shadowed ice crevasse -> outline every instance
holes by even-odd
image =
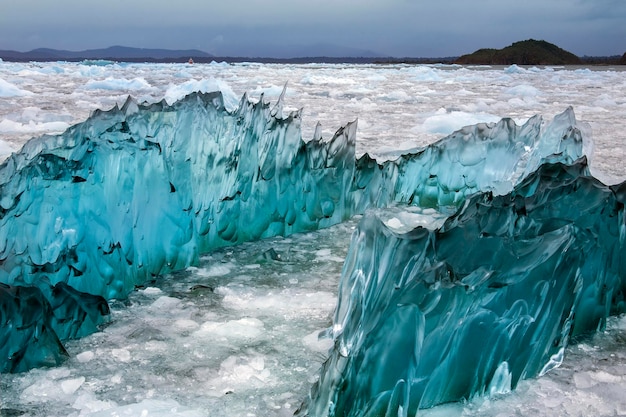
[[[60,341],[88,335],[98,330],[98,326],[109,313],[108,303],[101,297],[79,292],[61,281],[54,286],[41,282],[36,286],[10,286],[0,283],[0,359],[0,372],[19,372],[46,365],[57,365],[69,356]]]
[[[106,300],[123,297],[152,277],[195,264],[201,254],[216,248],[267,237],[310,231],[336,224],[371,207],[383,207],[396,202],[448,210],[458,208],[470,194],[487,190],[503,194],[552,154],[569,163],[582,155],[582,137],[570,108],[545,126],[538,115],[519,127],[511,120],[467,127],[420,151],[380,164],[366,155],[355,159],[356,123],[349,123],[326,142],[317,129],[312,141],[303,142],[300,132],[300,111],[282,116],[282,97],[274,107],[262,100],[252,104],[245,95],[235,112],[225,110],[221,93],[194,93],[170,106],[162,103],[141,105],[130,99],[120,108],[95,112],[89,119],[59,135],[33,139],[0,166],[0,282],[7,298],[17,300],[4,308],[0,340],[8,353],[1,358],[0,370],[20,370],[38,365],[37,360],[15,352],[24,352],[23,342],[46,344],[48,339],[35,337],[36,319],[21,327],[13,317],[27,314],[16,287],[32,287],[41,290],[41,309],[54,302],[49,295],[60,283],[91,300],[93,295],[101,300],[78,305],[89,314],[52,309],[61,316],[45,327],[59,338],[84,336],[93,329],[72,322],[89,316],[96,325],[106,319]],[[68,333],[67,327],[83,329]],[[22,336],[31,331],[33,338]]]

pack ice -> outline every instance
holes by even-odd
[[[299,412],[305,415],[409,415],[417,409],[486,392],[513,387],[518,379],[539,374],[558,364],[570,336],[600,327],[607,315],[621,310],[623,266],[618,257],[624,237],[622,188],[607,187],[590,177],[583,158],[583,137],[570,108],[547,124],[537,115],[520,127],[510,119],[467,127],[423,149],[380,164],[367,155],[355,158],[356,121],[340,128],[330,140],[322,139],[319,128],[310,142],[301,140],[299,111],[283,115],[282,98],[273,106],[262,99],[254,104],[245,95],[235,111],[226,110],[221,93],[193,93],[175,103],[140,104],[129,98],[122,107],[99,112],[60,135],[35,138],[0,166],[0,370],[9,373],[61,362],[66,355],[61,341],[91,333],[108,318],[107,300],[121,299],[153,277],[195,264],[201,254],[222,246],[327,227],[373,208],[408,205],[434,209],[452,215],[439,230],[416,229],[400,233],[367,213],[355,233],[340,285],[339,305],[331,332],[336,342],[318,383]]]

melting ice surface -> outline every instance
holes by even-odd
[[[259,314],[259,306],[280,304],[280,298],[273,298],[272,289],[285,287],[296,288],[310,278],[319,285],[323,280],[321,276],[304,278],[296,273],[303,262],[301,257],[297,266],[288,267],[289,280],[261,279],[260,289],[247,291],[246,288],[255,288],[249,279],[244,278],[245,286],[236,281],[243,270],[267,270],[274,275],[281,263],[272,258],[306,247],[308,239],[320,239],[318,234],[290,236],[287,250],[280,248],[277,242],[271,242],[274,252],[267,247],[245,246],[246,250],[265,255],[254,255],[255,262],[243,255],[243,266],[235,259],[240,247],[214,253],[214,258],[206,258],[197,270],[189,270],[189,274],[166,276],[165,280],[146,284],[160,286],[159,291],[152,287],[130,294],[128,311],[117,303],[112,304],[114,315],[128,312],[128,316],[143,317],[143,322],[152,326],[130,325],[126,332],[118,319],[103,332],[81,340],[96,341],[91,346],[69,342],[65,344],[71,353],[81,352],[63,366],[49,371],[43,369],[31,371],[30,376],[3,379],[2,392],[18,392],[10,404],[3,398],[4,408],[31,409],[35,415],[54,405],[56,415],[64,415],[78,409],[82,413],[99,410],[141,414],[145,410],[171,416],[173,408],[182,413],[194,413],[186,405],[204,410],[214,410],[216,415],[241,415],[245,412],[259,415],[290,414],[294,403],[304,396],[305,388],[284,389],[272,382],[268,375],[295,381],[292,369],[282,373],[276,369],[274,357],[265,347],[271,344],[258,329],[265,329],[275,337],[306,349],[316,351],[310,337],[302,339],[302,331],[289,338],[290,332],[274,333],[282,325],[272,322],[270,311]],[[224,356],[218,354],[201,356],[207,365],[206,369],[220,369],[210,378],[205,375],[193,375],[192,369],[199,367],[194,359],[208,350],[193,344],[200,332],[195,332],[196,326],[202,326],[219,336],[221,326],[234,336],[223,341],[229,348],[216,350],[236,355]],[[580,373],[576,379],[576,388],[584,392],[603,391],[604,384],[617,381],[614,370]],[[213,307],[213,317],[196,314],[187,315],[193,308],[193,300],[206,298],[194,296],[198,291],[217,294],[209,304]],[[303,252],[312,254],[315,263],[329,264],[331,259],[344,259],[341,250],[328,249],[316,242],[313,247],[322,247],[317,251],[309,248]],[[202,282],[208,277],[216,277],[227,286],[231,275],[235,275],[234,283],[226,293],[217,284],[203,290],[201,286],[186,286],[183,281],[198,272],[200,277],[190,279]],[[190,361],[175,360],[165,361],[172,340],[183,340],[185,349],[192,349],[193,357]],[[252,320],[239,316],[222,316],[214,313],[233,311],[240,304],[231,302],[239,295],[241,300],[265,300],[253,303],[246,313]],[[398,212],[385,222],[397,230],[419,216]],[[162,368],[155,366],[160,372],[133,374],[133,369],[145,363],[168,363]],[[329,229],[330,235],[322,235],[321,239],[336,241],[346,233],[346,229]],[[181,283],[177,290],[167,286],[171,278],[181,278]],[[428,200],[432,206],[439,199],[440,192],[433,192]],[[155,312],[164,310],[172,313],[160,321]],[[205,402],[198,401],[208,389],[214,395]],[[164,325],[172,315],[178,318],[170,329]],[[327,326],[326,319],[322,320],[306,330]],[[183,386],[186,393],[172,393],[172,386]],[[483,414],[485,405],[476,402],[477,415]],[[268,391],[259,390],[255,382],[261,380]],[[172,385],[161,374],[171,375],[176,382]],[[213,392],[208,384],[196,387],[199,381],[211,381]],[[316,292],[304,284],[303,294]],[[318,311],[327,311],[329,303],[322,303]],[[240,385],[230,393],[230,388],[234,379]],[[456,201],[447,193],[443,202]],[[312,379],[317,370],[307,369],[308,374]],[[238,341],[236,335],[248,335],[243,339]],[[115,369],[119,370],[114,376],[107,376]],[[241,405],[247,402],[252,404],[248,409]],[[572,404],[572,414],[576,413],[576,405]],[[591,350],[582,345],[580,351]],[[304,322],[306,314],[298,317]],[[257,278],[264,274],[250,274]],[[314,335],[317,330],[303,335]],[[84,370],[93,368],[93,374]],[[288,297],[295,293],[286,291]],[[471,408],[463,413],[473,413]],[[274,389],[283,394],[275,395]],[[223,386],[227,392],[219,392]],[[141,307],[153,305],[152,309]],[[158,398],[173,399],[163,401]]]

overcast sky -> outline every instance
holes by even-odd
[[[626,0],[253,0],[56,0],[0,0],[0,49],[26,51],[41,47],[72,50],[96,49],[116,45],[148,48],[199,49],[216,55],[263,56],[292,54],[293,49],[303,45],[330,44],[373,51],[386,56],[440,57],[461,55],[483,47],[502,48],[516,41],[532,38],[546,40],[578,55],[620,55],[626,52]]]

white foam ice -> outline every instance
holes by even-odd
[[[200,268],[190,267],[189,270],[194,271],[197,275],[205,277],[217,277],[226,275],[230,273],[233,265],[228,263],[221,263],[217,264],[211,264],[204,268]]]
[[[139,402],[120,406],[115,406],[105,402],[103,407],[100,402],[86,401],[83,400],[79,403],[74,404],[81,410],[89,409],[93,409],[93,413],[88,414],[93,417],[183,417],[206,417],[206,414],[202,411],[191,409],[182,405],[175,401],[171,400],[160,400],[146,399]]]
[[[542,95],[542,92],[537,88],[531,85],[525,84],[518,84],[504,89],[503,88],[503,93],[507,95],[526,97],[534,97]]]
[[[251,98],[259,98],[262,93],[267,100],[271,99],[275,102],[282,93],[286,86],[277,85],[273,85],[264,85],[258,86],[254,89],[248,92]],[[286,89],[285,93],[285,97],[291,96],[291,93],[289,89]]]
[[[164,95],[165,100],[170,104],[172,104],[176,101],[193,92],[205,92],[221,91],[223,94],[225,107],[232,112],[238,105],[240,100],[240,96],[236,95],[230,86],[226,83],[220,80],[213,78],[206,78],[204,79],[194,79],[186,81],[181,84],[173,84],[168,87]]]
[[[319,315],[324,316],[336,306],[336,296],[333,292],[321,291],[312,292],[308,289],[304,291],[294,288],[277,289],[273,288],[250,288],[249,286],[237,285],[238,286],[220,287],[216,288],[215,292],[223,297],[223,305],[233,310],[244,312],[262,312],[276,314],[280,313],[293,318],[299,318],[305,316]]]
[[[145,295],[158,295],[162,294],[162,290],[156,287],[146,287],[145,289],[141,290]]]
[[[259,339],[266,333],[264,323],[260,320],[255,318],[245,317],[240,319],[223,322],[209,321],[202,323],[194,335],[198,337],[205,337],[218,338],[224,340],[233,339],[250,340],[248,341]],[[187,324],[188,327],[194,327]]]
[[[76,359],[81,363],[89,362],[90,361],[94,359],[95,355],[96,354],[92,351],[88,350],[80,353],[76,355]]]
[[[322,329],[318,329],[305,336],[302,340],[303,344],[308,348],[313,351],[317,352],[324,355],[331,349],[334,343],[330,337],[326,336]]]
[[[108,77],[103,80],[90,80],[85,83],[84,88],[90,90],[124,90],[128,91],[147,90],[153,87],[142,77],[137,77],[132,79]]]
[[[508,74],[523,74],[527,72],[528,70],[515,64],[513,64],[506,68],[505,68],[504,72]]]
[[[34,94],[27,90],[22,89],[11,83],[0,78],[0,97],[6,97],[27,96],[31,96]]]
[[[81,377],[70,379],[66,379],[60,382],[61,388],[64,394],[68,395],[72,395],[82,386],[85,381],[85,378],[81,376]]]
[[[330,75],[330,71],[319,71],[317,72],[308,74],[302,77],[300,81],[302,84],[313,85],[320,85],[329,86],[327,85],[338,86],[353,85],[357,84],[357,80],[351,78],[339,76]]]
[[[399,207],[392,207],[392,209],[380,211],[378,215],[386,226],[397,233],[406,233],[418,227],[422,227],[432,230],[442,226],[448,216],[444,213],[439,212],[433,209],[426,209]]]
[[[443,136],[450,134],[455,131],[460,129],[465,126],[472,125],[479,123],[494,123],[500,120],[502,118],[494,114],[478,113],[471,113],[463,111],[453,110],[449,110],[442,108],[436,111],[434,115],[427,117],[423,123],[421,129],[425,132],[439,134]]]
[[[623,69],[606,67],[582,70],[568,67],[558,68],[427,66],[391,65],[355,65],[323,64],[307,65],[217,64],[119,64],[103,66],[92,66],[72,63],[22,64],[5,62],[0,65],[0,78],[9,81],[20,88],[35,92],[36,96],[17,96],[0,102],[0,121],[6,119],[28,126],[30,121],[15,118],[12,113],[17,109],[35,105],[50,113],[52,117],[44,122],[52,122],[60,106],[69,117],[62,122],[75,123],[83,120],[96,108],[109,108],[115,104],[121,105],[131,92],[140,100],[159,101],[165,97],[169,103],[195,90],[207,91],[218,89],[223,91],[229,108],[235,108],[243,92],[258,94],[265,89],[270,99],[277,94],[280,86],[288,83],[288,99],[285,104],[294,109],[304,108],[302,123],[303,139],[312,138],[317,121],[322,121],[323,137],[330,138],[337,128],[349,121],[358,119],[357,152],[381,157],[392,149],[407,149],[418,148],[441,138],[443,134],[464,125],[510,117],[519,122],[539,113],[548,120],[571,105],[575,110],[578,120],[589,121],[598,142],[596,168],[606,171],[614,177],[626,178],[626,168],[620,162],[624,155],[622,144],[626,143],[626,104],[623,96],[615,93],[626,88]],[[143,80],[153,88],[145,90],[128,90],[122,83],[115,90],[89,90],[82,88],[89,82],[105,82],[108,78],[114,80]],[[17,148],[34,134],[24,132],[0,132],[0,139]],[[438,109],[445,109],[446,114],[438,114]]]
[[[34,120],[30,120],[26,123],[22,123],[6,119],[0,121],[0,133],[12,134],[19,133],[24,133],[32,135],[47,133],[50,134],[61,133],[67,129],[70,125],[66,122],[61,121],[43,122],[35,122]]]

